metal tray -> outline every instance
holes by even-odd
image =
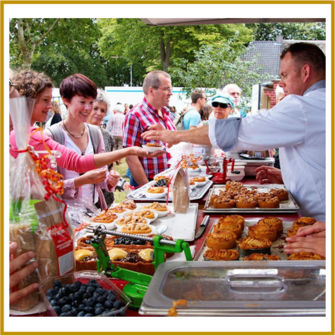
[[[219,261],[211,262],[199,261],[164,263],[159,265],[149,285],[140,308],[139,313],[143,315],[154,315],[167,316],[173,302],[182,299],[187,300],[187,305],[178,307],[177,310],[178,316],[237,316],[259,317],[270,316],[325,316],[326,311],[325,307],[326,277],[325,261],[291,261],[285,260],[281,262],[276,261],[258,262],[243,261],[239,262],[233,261],[224,263]]]
[[[280,238],[279,238],[274,242],[273,243],[271,247],[271,254],[279,256],[281,260],[285,260],[287,259],[287,255],[284,251],[283,247],[285,243],[285,239],[287,235],[287,230],[292,228],[292,226],[293,222],[291,222],[283,221],[283,232]],[[246,219],[244,228],[241,239],[248,236],[248,227],[252,226],[257,224],[258,220],[249,219]],[[205,239],[203,244],[200,249],[196,255],[194,259],[194,261],[205,261],[203,257],[203,256],[205,252],[208,248],[206,245],[206,239]],[[218,224],[219,219],[216,219],[213,223],[213,225],[210,231],[210,233],[214,231],[214,225]],[[245,258],[241,256],[240,256],[240,261],[241,261]],[[237,250],[237,246],[233,249]],[[208,261],[206,262],[210,262],[212,261]],[[276,261],[279,262],[281,261]]]
[[[210,199],[213,193],[215,194],[219,194],[218,189],[225,189],[225,184],[220,185],[214,185],[214,187],[210,189],[203,211],[206,213],[276,213],[280,214],[287,213],[296,213],[299,209],[299,207],[291,194],[289,192],[289,200],[280,202],[280,208],[258,208],[260,207],[252,208],[213,208],[209,206]],[[286,189],[285,185],[279,184],[268,184],[266,185],[243,185],[247,188],[255,187],[261,192],[269,192],[270,189],[277,188]]]
[[[128,194],[126,198],[139,201],[151,201],[162,202],[166,201],[166,195],[158,199],[156,198],[149,198],[145,195],[145,191],[154,184],[157,182],[153,181],[150,182],[135,190]],[[190,197],[190,201],[199,200],[197,199],[202,199],[208,190],[209,190],[213,183],[210,179],[209,179],[205,185],[201,187],[197,187],[192,190],[191,189]],[[173,198],[171,194],[169,194],[168,202],[172,202]]]

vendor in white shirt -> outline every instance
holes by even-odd
[[[143,137],[148,140],[161,140],[171,145],[181,142],[189,142],[199,144],[212,145],[226,151],[243,149],[248,150],[261,150],[269,148],[280,148],[281,169],[281,180],[286,186],[297,202],[303,216],[313,217],[318,221],[325,222],[325,80],[325,55],[316,45],[307,43],[297,43],[291,45],[281,53],[281,79],[279,84],[285,92],[285,98],[273,108],[247,118],[230,118],[222,120],[211,119],[208,126],[185,132],[170,132],[154,126],[149,127],[152,131],[144,132]],[[270,167],[262,167],[257,177],[261,183],[269,182],[277,170]]]

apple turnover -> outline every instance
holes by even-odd
[[[238,251],[233,249],[223,249],[221,250],[209,249],[207,250],[206,250],[203,256],[205,261],[229,261],[238,260],[240,256]]]
[[[209,233],[207,237],[206,244],[209,248],[218,249],[231,249],[235,247],[236,245],[236,239],[237,239],[236,235],[233,231],[229,230],[223,230],[219,233]]]
[[[265,223],[259,223],[257,224],[249,227],[248,230],[248,236],[254,238],[271,240],[269,241],[274,242],[277,238],[277,230],[274,228]]]

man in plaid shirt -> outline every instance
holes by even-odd
[[[167,107],[172,93],[172,87],[170,75],[163,71],[152,71],[146,75],[143,84],[143,90],[145,97],[141,103],[137,104],[134,108],[130,110],[125,119],[124,126],[123,147],[137,146],[141,146],[149,142],[141,138],[141,134],[150,126],[155,124],[159,124],[164,128],[168,130],[176,130]],[[134,156],[128,156],[126,160],[132,175],[129,183],[133,186],[140,186],[145,184],[152,180],[156,174],[168,169],[168,161],[171,157],[169,153],[166,153],[161,156],[156,158],[141,158]]]

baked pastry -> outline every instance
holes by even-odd
[[[198,176],[200,177],[194,177],[193,180],[195,182],[206,182],[206,177],[202,177]]]
[[[236,245],[236,239],[237,239],[236,235],[233,231],[229,230],[223,230],[219,233],[209,233],[207,237],[206,244],[209,248],[218,249],[231,249],[235,247]]]
[[[195,182],[193,178],[189,179],[189,185],[195,185]]]
[[[258,198],[258,207],[261,208],[279,208],[279,203],[280,205],[279,198],[276,196],[270,196],[272,197],[268,197]]]
[[[110,223],[115,222],[113,221],[119,217],[116,214],[110,213],[109,214],[108,210],[104,210],[102,213],[92,219],[93,222],[100,223]]]
[[[146,143],[145,146],[152,147],[162,147],[162,145],[158,143],[154,142],[149,142],[151,143]]]
[[[266,224],[273,228],[277,231],[277,238],[279,238],[283,231],[283,223],[281,219],[274,217],[269,217],[267,218],[266,218],[259,220],[257,224]]]
[[[244,260],[245,261],[251,260],[249,261],[257,261],[270,260],[268,261],[277,260],[281,260],[279,256],[275,255],[271,255],[259,253],[252,253],[251,255],[244,257],[243,261]]]
[[[229,190],[231,188],[239,189],[243,187],[243,184],[241,182],[233,181],[227,181],[226,184],[226,190]]]
[[[290,255],[287,259],[288,260],[325,260],[325,257],[322,256],[318,254],[310,252],[298,252]]]
[[[258,203],[256,199],[257,198],[245,196],[237,196],[235,197],[236,207],[239,208],[253,208],[257,207]]]
[[[214,249],[210,249],[206,250],[203,256],[204,258],[204,260],[211,261],[229,261],[238,260],[240,256],[239,252],[237,250],[231,249],[216,250]]]
[[[237,242],[240,253],[243,256],[249,255],[253,253],[258,253],[271,254],[271,248],[272,242],[266,239],[262,239],[249,237],[246,237],[241,239]]]
[[[262,239],[267,239],[273,242],[277,239],[277,230],[274,228],[265,223],[259,223],[257,224],[249,227],[248,230],[248,236],[253,238]]]
[[[241,225],[243,232],[245,220],[243,216],[239,215],[229,215],[225,217],[221,217],[219,220],[219,223],[221,220],[225,222],[229,221],[228,222],[232,221],[236,223]]]
[[[134,234],[147,234],[152,232],[152,229],[146,224],[127,224],[123,226],[122,225],[121,232],[125,233]]]
[[[311,217],[302,217],[293,222],[292,227],[292,228],[287,231],[287,236],[290,237],[295,236],[300,228],[305,226],[312,225],[316,222],[316,219]]]
[[[232,208],[236,206],[235,200],[230,199],[226,198],[219,197],[215,199],[214,198],[213,207],[214,208]]]
[[[157,202],[155,202],[151,204],[146,206],[143,206],[143,209],[150,209],[163,212],[168,211],[168,209],[166,205],[165,204],[161,204]]]
[[[117,223],[119,225],[124,226],[122,225],[133,224],[147,224],[147,219],[143,217],[139,216],[132,215],[128,215],[128,216],[123,217],[118,220]]]
[[[149,219],[154,219],[155,217],[155,213],[149,210],[139,210],[141,211],[137,211],[132,214],[135,216],[143,217]]]
[[[128,208],[122,205],[118,205],[114,207],[108,209],[108,213],[123,213],[129,210]]]
[[[219,233],[223,231],[224,230],[230,230],[234,232],[238,240],[241,237],[242,233],[242,229],[241,224],[238,223],[233,221],[219,221],[218,224],[214,225],[213,230],[214,233]]]
[[[167,176],[161,175],[162,176],[157,176],[153,179],[156,181],[160,181],[158,180],[164,179],[170,181],[171,179],[171,178]]]
[[[147,192],[150,193],[164,193],[164,187],[151,187],[147,189]]]
[[[121,205],[126,208],[131,210],[135,210],[137,207],[136,203],[133,200],[129,200],[128,199],[124,200],[122,203],[118,204]]]
[[[285,189],[271,189],[270,192],[271,193],[275,195],[279,198],[280,201],[284,201],[289,199],[289,194],[287,190]]]

